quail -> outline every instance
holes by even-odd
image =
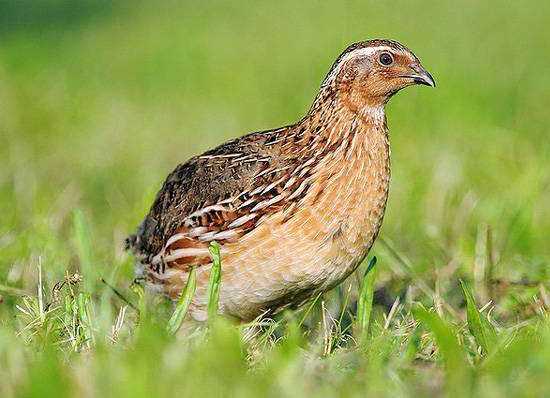
[[[166,179],[148,213],[135,234],[127,238],[127,247],[136,255],[136,270],[150,289],[177,300],[185,285],[191,268],[196,266],[197,286],[188,314],[195,321],[207,320],[207,289],[212,260],[208,248],[214,240],[220,245],[222,264],[218,313],[246,322],[266,313],[274,313],[284,308],[298,306],[313,296],[336,286],[352,273],[367,255],[379,232],[385,212],[390,182],[390,146],[384,106],[392,96],[405,87],[418,84],[435,87],[434,80],[410,49],[393,40],[375,39],[352,44],[336,59],[322,83],[310,109],[297,123],[275,129],[251,133],[230,141],[180,164]]]

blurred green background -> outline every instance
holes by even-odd
[[[376,37],[396,39],[411,48],[437,80],[437,88],[412,87],[393,98],[387,110],[392,147],[393,176],[388,209],[381,236],[386,245],[374,247],[380,266],[379,284],[388,287],[390,294],[401,295],[412,277],[399,268],[387,247],[392,247],[411,264],[416,276],[446,293],[449,301],[459,305],[457,277],[474,280],[482,234],[490,230],[491,277],[507,283],[547,283],[549,275],[550,187],[550,99],[549,2],[545,1],[320,1],[232,2],[210,1],[138,1],[0,0],[0,284],[32,292],[36,284],[36,265],[40,256],[45,279],[51,284],[79,266],[78,246],[73,238],[73,210],[82,210],[89,225],[95,277],[108,277],[119,264],[118,286],[127,287],[132,277],[132,263],[122,251],[122,241],[139,223],[168,172],[191,156],[247,132],[277,127],[298,120],[308,109],[326,72],[339,53],[350,43]],[[525,319],[531,315],[520,302],[532,298],[530,291],[504,296],[496,311],[506,319]],[[0,321],[13,328],[17,297],[1,292]]]

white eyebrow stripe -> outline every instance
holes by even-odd
[[[329,76],[325,79],[325,82],[332,80],[338,73],[343,65],[349,60],[358,56],[368,56],[380,51],[387,51],[391,53],[402,53],[402,50],[394,48],[384,45],[379,46],[358,48],[344,55],[337,65],[332,71]]]
[[[368,47],[360,48],[352,51],[346,54],[339,63],[340,66],[345,62],[352,58],[363,55],[367,56],[380,51],[387,51],[391,53],[400,52],[401,51],[391,47],[382,45],[384,46]]]

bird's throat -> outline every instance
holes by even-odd
[[[308,148],[305,152],[312,156],[318,156],[333,155],[335,151],[360,151],[354,155],[360,155],[363,149],[368,149],[371,158],[380,156],[389,158],[389,144],[384,105],[366,105],[360,108],[353,108],[339,98],[327,101],[324,106],[312,108],[309,114],[293,129],[295,135],[300,136],[300,140],[295,140],[296,144]]]

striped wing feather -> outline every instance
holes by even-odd
[[[128,244],[136,254],[142,258],[142,262],[149,265],[152,271],[159,273],[171,267],[187,270],[189,266],[210,263],[208,245],[212,240],[222,244],[235,241],[254,228],[268,214],[288,208],[304,195],[310,180],[310,168],[294,154],[282,156],[280,152],[273,156],[274,152],[281,149],[283,145],[269,145],[277,138],[276,132],[251,134],[229,142],[179,165],[167,178],[157,196],[148,215],[142,223],[137,234],[128,239]]]

